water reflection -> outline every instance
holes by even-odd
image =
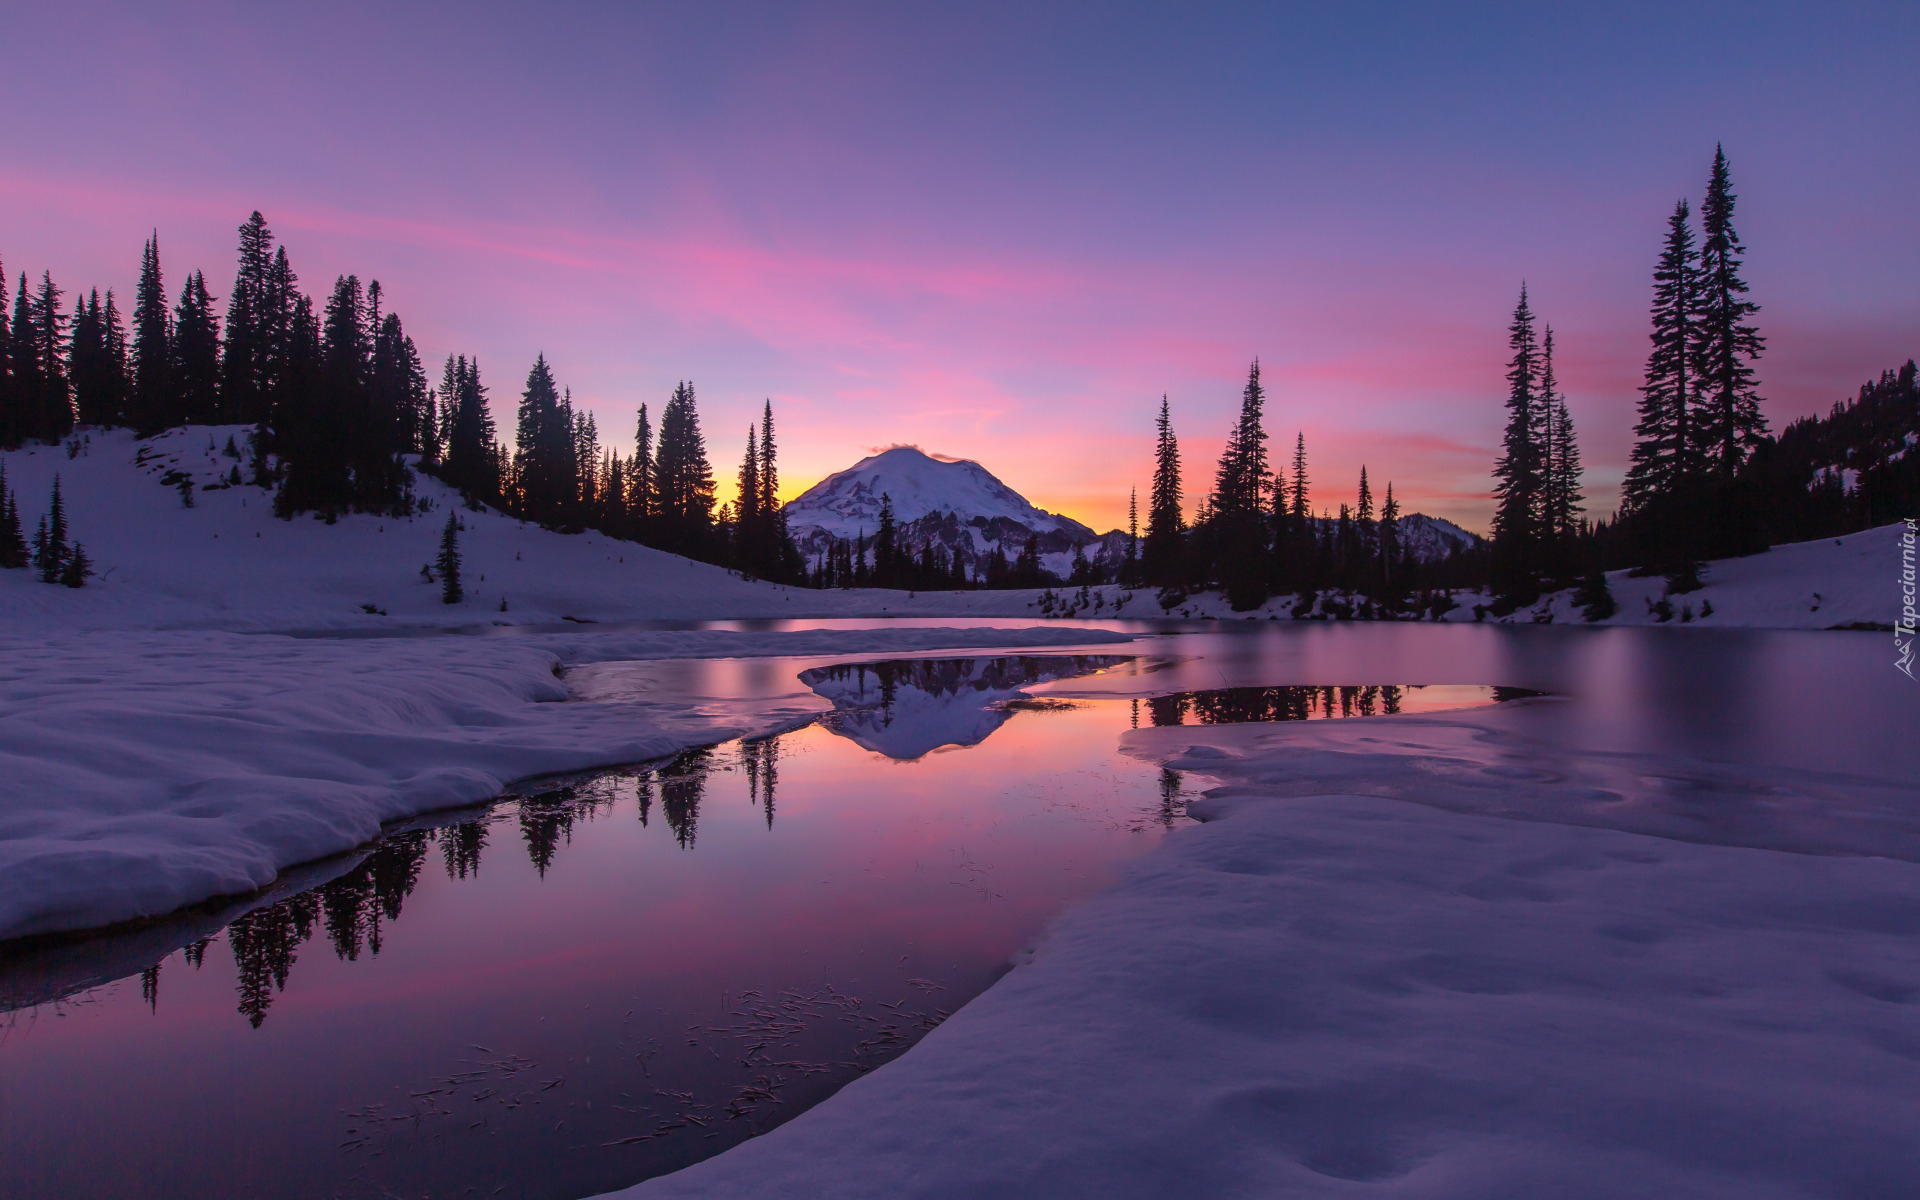
[[[859,745],[897,760],[911,761],[937,749],[978,745],[1014,715],[1002,702],[1018,698],[1032,685],[1095,674],[1132,660],[1126,656],[1087,655],[1023,656],[895,660],[821,667],[802,672],[799,679],[836,707],[821,718],[822,724]]]
[[[305,1196],[488,1193],[505,1179],[522,1195],[564,1200],[677,1169],[768,1129],[898,1054],[987,984],[1061,906],[1104,885],[1116,866],[1183,821],[1195,780],[1115,752],[1128,725],[1381,715],[1505,699],[1490,688],[1232,688],[1139,699],[1098,695],[1132,659],[1092,655],[982,656],[866,663],[806,672],[806,683],[836,706],[818,725],[623,768],[524,782],[501,804],[399,827],[364,852],[287,872],[284,890],[11,960],[0,968],[0,1050],[9,1055],[0,1079],[0,1194]]]
[[[1543,694],[1517,687],[1364,685],[1360,686],[1303,686],[1239,687],[1175,693],[1144,700],[1151,726],[1297,721],[1386,716],[1477,707]],[[1135,727],[1140,702],[1135,701]]]

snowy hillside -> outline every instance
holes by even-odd
[[[968,460],[938,460],[913,447],[894,447],[827,477],[785,507],[790,527],[797,537],[817,528],[842,539],[872,533],[878,527],[882,496],[890,497],[896,520],[904,525],[936,513],[957,514],[963,523],[979,518],[991,523],[1002,517],[1034,533],[1057,532],[1081,543],[1094,539],[1093,531],[1075,521],[1037,508],[977,463]]]
[[[45,619],[88,626],[256,629],[308,629],[390,624],[482,625],[504,622],[775,615],[810,598],[808,593],[744,581],[723,570],[593,533],[562,536],[493,511],[467,512],[450,489],[424,475],[414,485],[430,511],[408,519],[351,514],[330,525],[309,515],[283,521],[273,517],[271,492],[227,482],[241,462],[223,452],[230,436],[244,448],[246,427],[185,427],[139,442],[125,430],[91,433],[76,458],[59,447],[36,446],[0,455],[29,535],[47,507],[54,476],[60,476],[71,537],[84,545],[99,575],[79,591],[39,584],[28,571],[0,571],[0,619],[12,624]],[[421,569],[434,561],[447,513],[460,512],[465,602],[448,607]],[[187,509],[176,487],[162,481],[186,473],[198,483]]]

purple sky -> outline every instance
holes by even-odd
[[[308,6],[8,4],[1,15],[0,255],[10,276],[50,269],[62,287],[132,289],[142,238],[157,225],[171,292],[195,266],[224,299],[238,222],[259,207],[318,296],[339,272],[379,279],[427,359],[477,353],[504,428],[536,351],[624,448],[640,401],[658,409],[678,378],[694,379],[717,471],[731,476],[750,414],[775,401],[788,496],[875,448],[899,442],[979,460],[1037,503],[1105,528],[1124,521],[1128,486],[1146,486],[1157,398],[1170,394],[1195,496],[1206,487],[1251,357],[1262,359],[1276,444],[1306,431],[1317,505],[1350,499],[1360,464],[1414,507],[1483,528],[1503,390],[1504,326],[1522,278],[1555,334],[1598,512],[1611,510],[1630,443],[1652,263],[1673,200],[1702,193],[1716,140],[1727,144],[1768,354],[1760,371],[1776,429],[1920,351],[1920,6],[1649,5],[1374,8],[1352,16],[1272,8],[966,5],[931,14],[904,7],[529,5]]]

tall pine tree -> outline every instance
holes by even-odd
[[[675,389],[662,414],[654,475],[656,494],[656,545],[672,552],[700,559],[706,552],[712,524],[715,486],[697,416],[693,384],[683,380]]]
[[[1213,503],[1213,530],[1219,580],[1231,606],[1238,612],[1253,608],[1266,600],[1268,579],[1263,567],[1267,559],[1265,501],[1270,478],[1263,421],[1265,397],[1257,357],[1250,367],[1239,418],[1223,452],[1217,472]]]
[[[156,231],[145,244],[133,318],[133,341],[131,357],[134,418],[132,423],[139,436],[150,436],[178,423],[176,398],[172,384],[171,322],[163,285]]]
[[[260,212],[256,211],[239,227],[238,268],[229,301],[221,357],[221,379],[222,421],[256,423],[266,418],[271,400],[271,344],[280,331],[275,328],[279,306],[273,294],[274,249],[273,236]]]
[[[1691,429],[1696,403],[1693,369],[1699,340],[1694,330],[1698,307],[1699,269],[1687,202],[1680,200],[1669,218],[1666,242],[1654,273],[1654,298],[1651,311],[1651,347],[1645,369],[1631,466],[1623,484],[1623,507],[1630,511],[1645,509],[1657,499],[1674,493],[1696,475],[1698,439]]]
[[[577,487],[573,469],[574,435],[571,413],[565,407],[549,367],[541,353],[529,373],[519,406],[515,448],[515,497],[517,509],[522,516],[551,527],[563,527],[569,517]]]
[[[1725,152],[1718,146],[1706,197],[1701,207],[1702,235],[1699,263],[1698,317],[1693,330],[1700,419],[1692,433],[1697,440],[1697,454],[1721,479],[1730,478],[1767,437],[1767,424],[1760,407],[1754,364],[1764,348],[1764,341],[1751,319],[1760,306],[1748,299],[1748,287],[1741,274],[1745,249],[1731,223],[1735,204]]]
[[[18,409],[12,382],[11,355],[11,333],[12,321],[7,310],[7,280],[4,268],[4,263],[0,263],[0,450],[16,448],[24,440],[23,415]]]
[[[1162,405],[1156,421],[1157,434],[1154,471],[1150,493],[1148,527],[1141,553],[1141,568],[1144,580],[1150,586],[1164,588],[1175,587],[1184,582],[1184,544],[1186,529],[1182,510],[1183,490],[1178,442],[1170,421],[1170,404],[1164,394]]]
[[[205,285],[203,272],[195,271],[189,275],[174,313],[171,346],[171,374],[178,421],[195,424],[211,424],[223,420],[219,392],[219,339],[213,306],[214,302]]]
[[[497,432],[487,404],[477,359],[448,355],[441,384],[446,426],[444,457],[440,467],[442,479],[458,490],[471,508],[499,501],[501,484],[496,447]]]
[[[1518,603],[1529,603],[1537,592],[1535,573],[1538,568],[1538,519],[1544,467],[1537,435],[1539,351],[1534,330],[1534,319],[1524,284],[1509,328],[1509,345],[1513,353],[1508,369],[1509,394],[1506,403],[1508,415],[1501,454],[1494,469],[1496,507],[1493,522],[1493,583],[1502,595]]]
[[[656,508],[653,453],[653,433],[646,404],[642,403],[637,413],[635,447],[627,480],[629,527],[634,537],[643,543],[651,544],[651,520]]]

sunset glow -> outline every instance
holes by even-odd
[[[1505,21],[1425,9],[1353,19],[1220,10],[1111,24],[1099,8],[946,20],[883,9],[805,15],[779,7],[639,16],[596,5],[568,10],[335,8],[263,17],[218,5],[185,22],[130,5],[41,5],[9,12],[9,120],[0,161],[0,256],[11,281],[48,270],[69,295],[96,286],[131,295],[142,241],[157,224],[169,288],[200,267],[218,298],[232,282],[234,226],[258,207],[316,295],[340,272],[380,279],[427,360],[477,354],[503,429],[536,352],[624,450],[640,402],[657,411],[678,379],[692,378],[725,500],[747,424],[770,397],[780,422],[785,497],[895,441],[979,461],[1035,503],[1103,529],[1125,524],[1128,488],[1148,484],[1153,411],[1168,394],[1196,493],[1209,477],[1250,359],[1262,359],[1275,442],[1306,434],[1318,507],[1349,499],[1361,464],[1406,505],[1484,530],[1501,410],[1504,323],[1522,279],[1559,340],[1560,371],[1587,455],[1589,511],[1610,512],[1626,462],[1646,333],[1647,282],[1667,209],[1701,192],[1716,141],[1728,147],[1767,349],[1760,375],[1773,426],[1826,408],[1920,345],[1919,236],[1912,9],[1794,15],[1653,10]]]

